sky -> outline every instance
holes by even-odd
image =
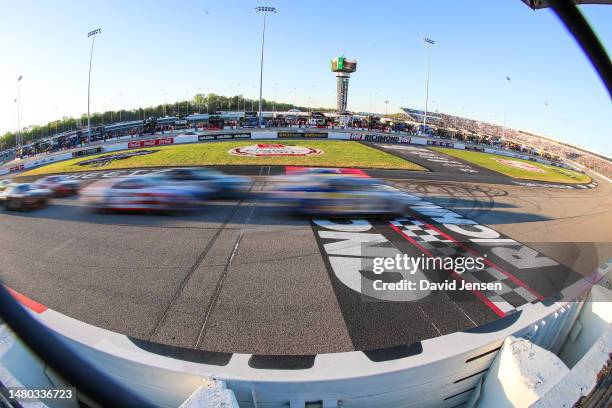
[[[101,26],[103,32],[95,38],[91,84],[91,111],[126,108],[187,99],[197,93],[241,94],[249,98],[258,98],[262,16],[255,13],[256,5],[276,6],[278,13],[268,16],[263,81],[264,97],[306,106],[335,107],[335,78],[328,65],[333,57],[343,54],[358,61],[357,70],[350,79],[348,103],[350,110],[385,113],[385,100],[389,114],[403,106],[424,109],[427,63],[424,36],[436,40],[430,55],[429,110],[454,114],[540,133],[612,156],[612,105],[606,89],[577,44],[550,10],[532,11],[519,0],[492,1],[478,0],[333,1],[325,0],[261,2],[245,0],[205,1],[186,0],[164,1],[24,1],[3,1],[0,21],[0,134],[17,129],[17,79],[21,74],[21,126],[40,124],[65,116],[78,116],[87,111],[87,80],[91,40],[86,33]],[[608,50],[612,41],[612,6],[580,6]]]

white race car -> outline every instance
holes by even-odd
[[[162,179],[154,176],[136,176],[125,178],[119,178],[95,182],[81,190],[81,200],[93,208],[102,211],[125,211],[146,212],[187,210],[196,208],[205,196],[205,192],[201,186],[191,186],[184,184],[177,186],[170,183],[164,183]]]

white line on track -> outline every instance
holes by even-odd
[[[222,274],[218,282],[214,293],[210,303],[212,305],[207,308],[206,314],[202,325],[195,343],[194,349],[198,349],[202,339],[208,321],[220,294],[230,266],[232,261],[236,254],[240,243],[244,235],[244,231],[241,231],[236,242],[232,252],[225,266]]]

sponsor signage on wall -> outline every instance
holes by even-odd
[[[369,134],[363,135],[351,135],[351,140],[360,140],[370,142],[397,143],[409,144],[411,139],[410,137],[406,136],[389,135]]]
[[[167,138],[152,139],[148,140],[128,142],[128,148],[136,148],[156,146],[174,144],[174,137],[165,137]]]
[[[411,143],[411,137],[406,136],[390,135],[368,134],[350,134],[349,140],[373,142],[394,143],[398,143],[407,144]]]
[[[277,134],[278,138],[328,138],[328,132],[308,132],[286,131],[278,131]]]
[[[72,153],[72,157],[79,157],[92,154],[101,153],[102,151],[102,147],[93,147],[95,148],[81,149],[83,150],[73,151]]]
[[[243,132],[241,133],[232,133],[212,134],[198,135],[198,141],[216,140],[237,139],[251,139],[251,132]]]
[[[443,141],[435,140],[427,140],[427,143],[428,145],[446,147],[450,147],[450,148],[454,147],[454,143],[452,142]]]
[[[24,170],[24,164],[22,164],[9,168],[9,173],[17,172],[23,170]]]

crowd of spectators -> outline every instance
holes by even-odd
[[[479,145],[490,146],[506,150],[511,150],[545,158],[552,160],[570,160],[595,171],[608,177],[612,177],[612,160],[599,155],[590,153],[582,149],[527,132],[479,121],[439,113],[441,119],[437,126],[433,126],[430,132],[433,136]]]
[[[612,160],[606,158],[598,155],[587,152],[579,148],[562,143],[550,140],[534,134],[518,131],[513,140],[526,145],[537,146],[546,151],[565,159],[573,161],[604,175],[612,178]]]
[[[423,133],[436,137],[476,145],[488,146],[542,157],[552,160],[570,160],[612,178],[612,160],[569,145],[561,143],[533,134],[480,121],[442,114],[438,114],[439,119],[436,124],[425,128],[420,124],[398,120],[381,120],[375,117],[361,118],[346,122],[329,118],[323,124],[304,117],[276,117],[266,121],[266,126],[274,128],[291,126],[306,127],[325,127],[342,129],[362,129],[386,132],[404,132],[410,134]],[[19,150],[13,149],[0,152],[0,163],[12,160],[16,157],[25,157],[75,148],[87,145],[87,136],[80,132],[74,132],[49,141],[41,141],[27,146]],[[104,142],[126,136],[136,137],[142,134],[157,132],[162,134],[171,133],[176,129],[173,125],[157,125],[150,129],[134,128],[94,133],[93,142]],[[210,129],[210,124],[203,122],[189,125],[193,130]],[[241,121],[226,121],[222,126],[241,127]]]

